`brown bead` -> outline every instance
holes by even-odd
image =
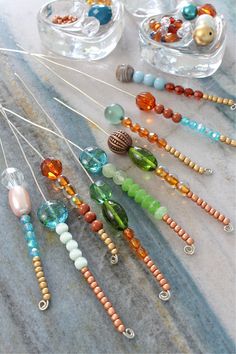
[[[140,125],[137,123],[136,123],[131,126],[130,127],[131,131],[134,132],[139,132],[140,128]]]
[[[194,95],[194,91],[190,88],[186,88],[184,91],[184,95],[187,97],[190,97]]]
[[[183,116],[179,113],[174,113],[172,117],[172,121],[176,123],[179,123],[181,121],[182,117]]]
[[[180,39],[176,33],[167,33],[162,40],[164,42],[171,43],[179,41]]]
[[[167,145],[167,141],[163,138],[159,138],[157,143],[159,147],[163,148]]]
[[[136,97],[136,103],[140,110],[146,111],[150,111],[151,110],[155,107],[156,103],[155,97],[149,92],[145,92],[138,94]]]
[[[121,121],[123,126],[128,127],[132,126],[132,120],[130,118],[126,117]]]
[[[168,119],[172,117],[173,113],[172,109],[168,108],[166,110],[165,108],[163,113],[164,117]]]
[[[164,110],[164,106],[161,104],[156,104],[155,108],[154,106],[154,111],[158,114],[162,114]]]
[[[165,85],[165,89],[169,92],[173,92],[175,89],[175,85],[172,83],[168,83]]]
[[[158,141],[158,137],[156,133],[149,133],[148,137],[148,141],[152,143],[154,143]]]
[[[132,248],[137,249],[138,249],[140,245],[140,241],[138,239],[134,238],[133,237],[130,241],[130,244]]]
[[[118,332],[123,333],[125,330],[125,326],[122,324],[117,328]]]
[[[123,232],[124,235],[127,240],[131,240],[134,236],[134,231],[130,228],[126,228]]]
[[[92,226],[90,226],[93,232],[97,232],[103,228],[103,223],[99,220],[94,220],[91,225]]]
[[[53,159],[47,158],[41,164],[41,171],[42,175],[52,180],[55,180],[61,175],[62,171],[62,164],[60,160]]]
[[[213,5],[209,4],[205,4],[201,6],[198,9],[198,14],[199,16],[205,14],[209,15],[213,17],[215,17],[217,13],[216,10]]]
[[[162,38],[162,34],[161,30],[159,30],[156,32],[151,34],[151,38],[157,42],[160,42]]]
[[[150,29],[156,32],[161,26],[161,24],[154,19],[152,19],[149,21],[149,25]]]
[[[137,250],[137,255],[142,259],[144,259],[148,254],[146,250],[142,247],[140,246]]]
[[[132,139],[129,134],[125,133],[127,132],[121,131],[120,130],[111,134],[108,139],[108,145],[110,150],[115,153],[120,154],[125,154],[132,145]]]
[[[182,86],[178,85],[176,86],[175,87],[175,93],[178,95],[180,95],[184,93],[184,88]]]
[[[81,215],[85,215],[86,213],[90,211],[90,206],[88,204],[84,204],[84,203],[80,205],[78,209],[79,210],[79,214]]]
[[[195,97],[198,101],[199,100],[203,97],[203,93],[200,91],[195,91],[194,94],[194,99]]]
[[[84,216],[85,221],[88,223],[92,223],[96,218],[96,214],[94,212],[90,211],[88,211]]]
[[[149,131],[145,128],[141,128],[139,132],[139,136],[142,137],[146,137],[144,138],[148,137],[149,133]]]

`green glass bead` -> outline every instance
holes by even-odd
[[[104,182],[100,180],[90,185],[90,197],[94,200],[99,204],[103,204],[106,200],[110,199],[112,195],[112,191],[110,186]]]
[[[104,217],[115,229],[119,230],[123,230],[127,228],[128,226],[128,218],[126,213],[123,207],[118,203],[112,200],[108,200],[103,203],[102,208],[102,212]]]
[[[131,178],[126,178],[123,183],[122,186],[122,190],[126,192],[128,191],[130,187],[134,182]]]
[[[147,194],[143,199],[141,204],[142,208],[147,209],[148,209],[151,204],[153,203],[154,199],[154,198]]]
[[[142,201],[147,194],[145,190],[144,189],[140,189],[135,195],[135,198],[134,199],[136,203],[141,204]]]
[[[160,202],[156,200],[155,199],[148,208],[148,211],[152,214],[154,215],[158,208],[160,208]]]
[[[137,184],[132,184],[129,189],[128,192],[128,196],[130,197],[134,197],[137,192],[140,188],[141,187]]]
[[[157,161],[155,157],[149,150],[139,147],[130,147],[128,152],[129,156],[134,163],[140,168],[145,171],[151,171],[155,170],[158,165]]]
[[[157,220],[161,220],[163,216],[167,213],[167,208],[162,206],[163,207],[158,208],[155,213],[154,216]]]
[[[112,104],[108,106],[107,106],[104,112],[105,118],[112,124],[120,124],[121,122],[124,118],[125,113],[123,108],[121,105],[117,104]]]

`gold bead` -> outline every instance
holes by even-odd
[[[41,266],[41,261],[36,261],[35,260],[34,265],[35,268]]]
[[[107,238],[106,239],[104,242],[106,245],[109,245],[112,241],[109,237]]]
[[[177,149],[174,154],[174,156],[178,158],[180,155],[180,153]]]
[[[39,282],[39,286],[41,289],[46,288],[47,288],[47,283],[45,282],[41,282],[40,284]]]
[[[223,98],[219,97],[217,99],[217,103],[222,104],[223,102]]]
[[[229,101],[229,99],[225,98],[223,100],[223,104],[227,105]]]
[[[197,45],[204,46],[208,45],[213,41],[215,36],[215,32],[214,29],[207,25],[200,25],[196,27],[193,33],[193,38]]]
[[[43,291],[41,291],[43,295],[46,294],[50,293],[49,292],[49,289],[46,287],[41,290]]]
[[[208,99],[208,94],[204,93],[202,98],[206,100]]]
[[[223,142],[225,142],[226,138],[226,136],[222,135],[220,137],[220,141]]]
[[[38,281],[39,283],[44,282],[46,281],[45,277],[42,277],[38,279]]]
[[[231,145],[231,139],[227,137],[225,143],[229,145],[230,143]]]
[[[211,95],[209,95],[208,98],[209,101],[212,101],[213,96]]]
[[[114,248],[115,248],[115,244],[112,242],[108,245],[108,249],[111,250]]]
[[[231,106],[235,103],[234,100],[230,99],[229,98],[228,105]]]
[[[44,272],[40,271],[41,272],[37,272],[36,275],[37,278],[40,278],[44,276]]]
[[[111,252],[112,255],[114,255],[118,253],[118,252],[117,248],[114,248]]]
[[[199,173],[202,174],[204,173],[205,169],[202,167],[199,168]]]
[[[196,163],[193,168],[194,170],[198,172],[200,168]]]
[[[38,267],[35,267],[35,272],[37,273],[43,270],[44,269],[40,266],[36,266]]]
[[[51,295],[52,294],[48,293],[44,295],[43,296],[43,300],[48,301],[46,300],[50,300],[51,296]]]
[[[236,140],[234,140],[232,139],[230,144],[235,147],[236,147]]]
[[[217,96],[213,96],[212,99],[213,102],[217,102],[218,97]]]
[[[178,160],[185,161],[183,160],[187,157],[185,155],[181,153],[178,158],[180,159]]]
[[[100,236],[106,231],[104,229],[100,229],[98,232],[98,233]]]
[[[170,151],[172,147],[171,146],[167,144],[165,147],[165,150],[169,152]]]
[[[174,147],[172,147],[169,152],[172,154],[174,154],[176,150]]]
[[[184,159],[184,162],[187,166],[190,162],[190,158],[187,157]]]
[[[101,240],[105,241],[107,239],[108,235],[104,232],[103,233],[100,238],[101,238]]]
[[[36,257],[33,257],[32,261],[35,262],[36,261],[40,261],[40,257],[38,256],[34,256]]]
[[[189,166],[191,168],[193,168],[195,165],[196,164],[192,161],[190,161]]]

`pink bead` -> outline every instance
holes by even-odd
[[[29,194],[27,190],[22,186],[16,186],[11,189],[10,190],[8,196],[10,206],[13,213],[18,217],[20,217],[25,214],[29,214],[31,210],[31,203]]]

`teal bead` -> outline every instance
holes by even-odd
[[[53,201],[47,201],[42,204],[38,210],[37,214],[38,218],[42,224],[46,227],[51,230],[55,230],[56,226],[60,223],[64,223],[67,220],[68,216],[68,211],[65,205],[61,201],[57,200]]]
[[[102,208],[102,212],[104,217],[115,229],[120,230],[125,230],[128,226],[128,218],[126,213],[123,207],[118,203],[112,200],[108,200],[103,203]]]
[[[135,71],[133,75],[133,81],[136,83],[142,83],[144,78],[144,73],[141,71]]]
[[[135,197],[134,199],[136,203],[141,204],[143,199],[144,199],[147,194],[145,190],[144,189],[140,189],[140,190],[136,192]]]
[[[128,190],[128,196],[130,197],[134,197],[139,189],[140,189],[140,186],[137,184],[132,184]]]
[[[182,117],[181,121],[180,122],[181,124],[185,126],[189,125],[190,120],[186,117]]]
[[[151,74],[147,74],[144,76],[143,83],[145,85],[151,87],[153,86],[155,80],[155,76]]]
[[[100,25],[104,25],[110,22],[110,21],[112,17],[112,11],[111,7],[104,5],[94,5],[92,6],[91,6],[88,12],[88,16],[91,17],[95,17],[100,23]]]
[[[218,141],[220,138],[220,133],[218,132],[213,132],[210,134],[210,138],[213,140]]]
[[[128,191],[130,187],[134,182],[131,178],[126,178],[123,183],[122,186],[122,190],[126,192]]]
[[[143,199],[141,205],[142,208],[147,209],[148,209],[153,202],[154,200],[154,198],[147,194]]]
[[[40,256],[40,253],[38,249],[36,248],[31,249],[29,251],[29,255],[32,257]]]
[[[192,4],[188,4],[188,5],[183,7],[182,12],[183,17],[187,20],[193,20],[197,15],[197,8],[196,6]]]
[[[194,130],[196,130],[198,126],[198,123],[196,121],[192,120],[190,120],[189,125],[190,128]]]
[[[158,208],[160,208],[160,202],[156,200],[155,200],[149,205],[148,210],[149,212],[154,215]]]
[[[26,223],[23,225],[23,229],[25,232],[29,231],[33,231],[34,229],[32,223],[28,222],[30,223]]]
[[[32,239],[28,241],[27,244],[29,248],[37,248],[38,247],[38,243],[37,243],[36,239]]]
[[[104,114],[106,119],[111,123],[115,125],[118,124],[120,124],[123,119],[124,119],[125,113],[125,112],[122,106],[118,104],[111,104],[105,108]]]
[[[129,156],[134,163],[141,169],[145,171],[151,171],[155,170],[158,165],[157,161],[155,157],[149,150],[139,147],[130,147],[128,153]]]
[[[91,198],[97,202],[99,204],[103,204],[106,200],[110,199],[112,195],[112,191],[110,186],[106,183],[100,180],[90,185],[90,194]]]
[[[196,129],[199,133],[204,134],[206,129],[206,127],[202,124],[201,123],[199,124],[198,125]]]
[[[22,215],[20,218],[20,222],[23,224],[30,223],[31,219],[30,215]]]
[[[155,89],[159,90],[160,91],[164,90],[165,88],[166,82],[167,81],[161,78],[156,78],[153,85]]]
[[[86,147],[82,152],[79,157],[80,161],[87,171],[88,171],[92,174],[97,174],[101,172],[104,165],[107,164],[108,160],[107,155],[102,149],[95,147]]]
[[[28,231],[27,233],[26,231],[24,238],[25,236],[25,239],[27,242],[31,240],[36,239],[36,235],[35,235],[34,231]]]
[[[161,220],[163,216],[167,213],[167,208],[162,206],[163,207],[158,208],[154,214],[154,216],[157,220]]]

